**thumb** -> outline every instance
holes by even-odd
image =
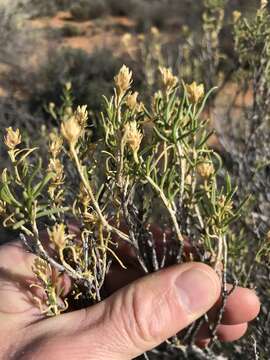
[[[207,312],[215,303],[218,299],[220,294],[220,281],[215,272],[209,266],[199,263],[186,263],[188,264],[177,265],[142,278],[120,290],[109,298],[99,304],[87,309],[63,315],[58,318],[58,322],[54,329],[61,327],[61,334],[69,329],[73,329],[73,334],[65,337],[65,350],[70,358],[83,359],[98,359],[123,360],[132,359],[153,348],[180,331]],[[67,337],[71,337],[72,341],[67,341]]]

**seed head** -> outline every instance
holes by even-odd
[[[186,85],[186,87],[189,99],[193,104],[197,103],[203,98],[204,94],[204,86],[203,84],[197,85],[196,81],[189,85]]]
[[[203,178],[207,179],[213,174],[215,170],[213,165],[212,164],[207,162],[203,162],[203,163],[198,164],[196,168],[198,174]]]
[[[159,69],[161,74],[163,84],[166,90],[166,92],[170,92],[177,84],[178,83],[178,79],[177,77],[173,75],[171,68],[160,67]]]
[[[137,100],[138,96],[138,92],[133,92],[135,93],[130,93],[127,97],[127,98],[126,102],[128,107],[130,110],[134,110],[137,106],[138,104]]]
[[[10,127],[6,129],[6,135],[4,141],[6,145],[10,150],[14,150],[16,146],[18,146],[21,142],[21,137],[19,129],[13,130],[12,127]]]
[[[125,123],[124,129],[124,133],[123,137],[125,144],[127,144],[133,152],[134,158],[134,159],[138,164],[138,157],[137,155],[143,136],[139,129],[138,129],[136,121],[133,121],[126,124]]]
[[[49,239],[50,237],[51,242],[57,246],[57,248],[62,249],[66,246],[67,241],[67,237],[65,233],[65,228],[64,224],[55,224],[51,231],[48,228]]]
[[[117,90],[118,95],[123,96],[130,87],[132,83],[132,71],[125,65],[123,65],[119,72],[115,77],[114,79]]]
[[[75,146],[82,132],[82,128],[74,116],[72,116],[67,120],[62,122],[61,127],[61,132],[63,136],[71,146]]]

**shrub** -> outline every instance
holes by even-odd
[[[104,0],[79,0],[77,3],[71,6],[70,11],[72,16],[75,20],[84,21],[86,20],[99,18],[105,14],[107,9],[106,4]]]
[[[25,144],[18,129],[7,128],[5,143],[11,163],[10,170],[4,169],[1,178],[0,196],[1,212],[6,227],[20,231],[23,244],[38,257],[33,268],[38,283],[43,285],[45,297],[39,301],[40,308],[49,316],[55,316],[68,310],[69,301],[79,301],[80,306],[87,306],[103,300],[102,289],[111,261],[115,261],[124,268],[126,259],[116,256],[117,239],[122,239],[135,251],[139,266],[146,273],[157,271],[173,263],[180,263],[197,260],[212,266],[220,277],[223,284],[222,296],[224,304],[228,295],[226,282],[229,271],[227,267],[227,235],[232,223],[240,218],[242,206],[236,207],[234,201],[236,191],[228,175],[223,176],[221,162],[218,155],[207,146],[208,133],[202,112],[212,90],[205,94],[204,86],[195,83],[178,86],[178,80],[168,68],[160,68],[162,87],[152,98],[152,107],[147,109],[142,100],[143,94],[138,95],[131,90],[132,72],[124,65],[114,78],[115,86],[112,97],[104,99],[104,110],[101,115],[102,139],[94,144],[86,106],[73,107],[70,82],[65,87],[62,106],[58,109],[51,103],[50,110],[56,121],[60,121],[60,128],[50,133],[49,138],[47,162],[42,163],[37,149]],[[200,354],[200,359],[209,359],[210,347],[205,352],[194,346],[194,336],[205,322],[208,326],[214,339],[220,319],[210,326],[208,316],[193,323],[186,334],[179,334],[164,344],[165,349],[183,356]],[[52,267],[73,278],[71,297],[63,299],[65,306],[52,294],[56,294],[57,281],[50,278],[51,271],[40,272],[41,268],[46,270]],[[160,228],[163,237],[161,256],[157,253],[154,229],[161,213],[163,218]],[[67,225],[71,219],[77,223],[79,235],[75,236]],[[48,233],[49,247],[44,245],[40,230],[45,227]],[[187,237],[190,241],[195,254],[188,253],[184,246]],[[50,248],[53,253],[49,253],[45,248]],[[176,347],[180,340],[183,346]],[[220,316],[225,308],[221,307]]]
[[[29,97],[29,103],[31,111],[36,111],[52,101],[59,105],[59,94],[66,82],[72,82],[74,90],[74,101],[76,105],[82,101],[89,106],[92,111],[100,111],[100,103],[99,98],[103,93],[107,94],[112,88],[113,75],[119,66],[119,60],[108,50],[98,50],[92,54],[88,54],[82,50],[67,48],[51,52],[48,56],[48,61],[41,65],[37,72],[29,76],[33,85],[32,89],[30,89]]]
[[[139,1],[132,15],[137,24],[136,27],[138,32],[142,32],[149,29],[150,27],[155,26],[161,29],[169,18],[170,12],[168,8],[168,5],[163,3],[158,0],[155,0],[150,2]]]
[[[32,17],[52,16],[57,12],[57,6],[55,0],[29,0],[28,6],[27,10],[28,10]]]
[[[138,0],[128,0],[124,1],[112,0],[107,0],[107,3],[109,7],[110,11],[111,14],[117,16],[125,16],[132,17],[138,3]]]
[[[77,26],[72,24],[65,24],[61,29],[61,35],[64,37],[73,37],[80,36],[84,35],[85,31],[81,29]]]
[[[68,10],[73,2],[72,0],[22,0],[24,1],[22,2],[26,4],[26,10],[28,14],[32,17],[53,16],[58,12],[56,11],[64,10]]]

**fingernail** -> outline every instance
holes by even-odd
[[[213,306],[215,302],[218,298],[219,294],[218,282],[215,273],[211,274],[210,271],[205,270],[197,267],[197,268],[188,269],[179,276],[176,280],[176,285],[178,292],[180,301],[186,312],[195,314],[205,312]]]

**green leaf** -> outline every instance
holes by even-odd
[[[42,191],[45,187],[55,175],[55,173],[51,172],[49,172],[41,182],[35,186],[33,190],[31,191],[32,193],[32,198],[35,199],[40,195]]]
[[[14,196],[11,192],[9,188],[8,184],[4,184],[1,188],[0,192],[0,196],[2,200],[11,205],[18,206],[16,207],[21,207],[23,206]]]

